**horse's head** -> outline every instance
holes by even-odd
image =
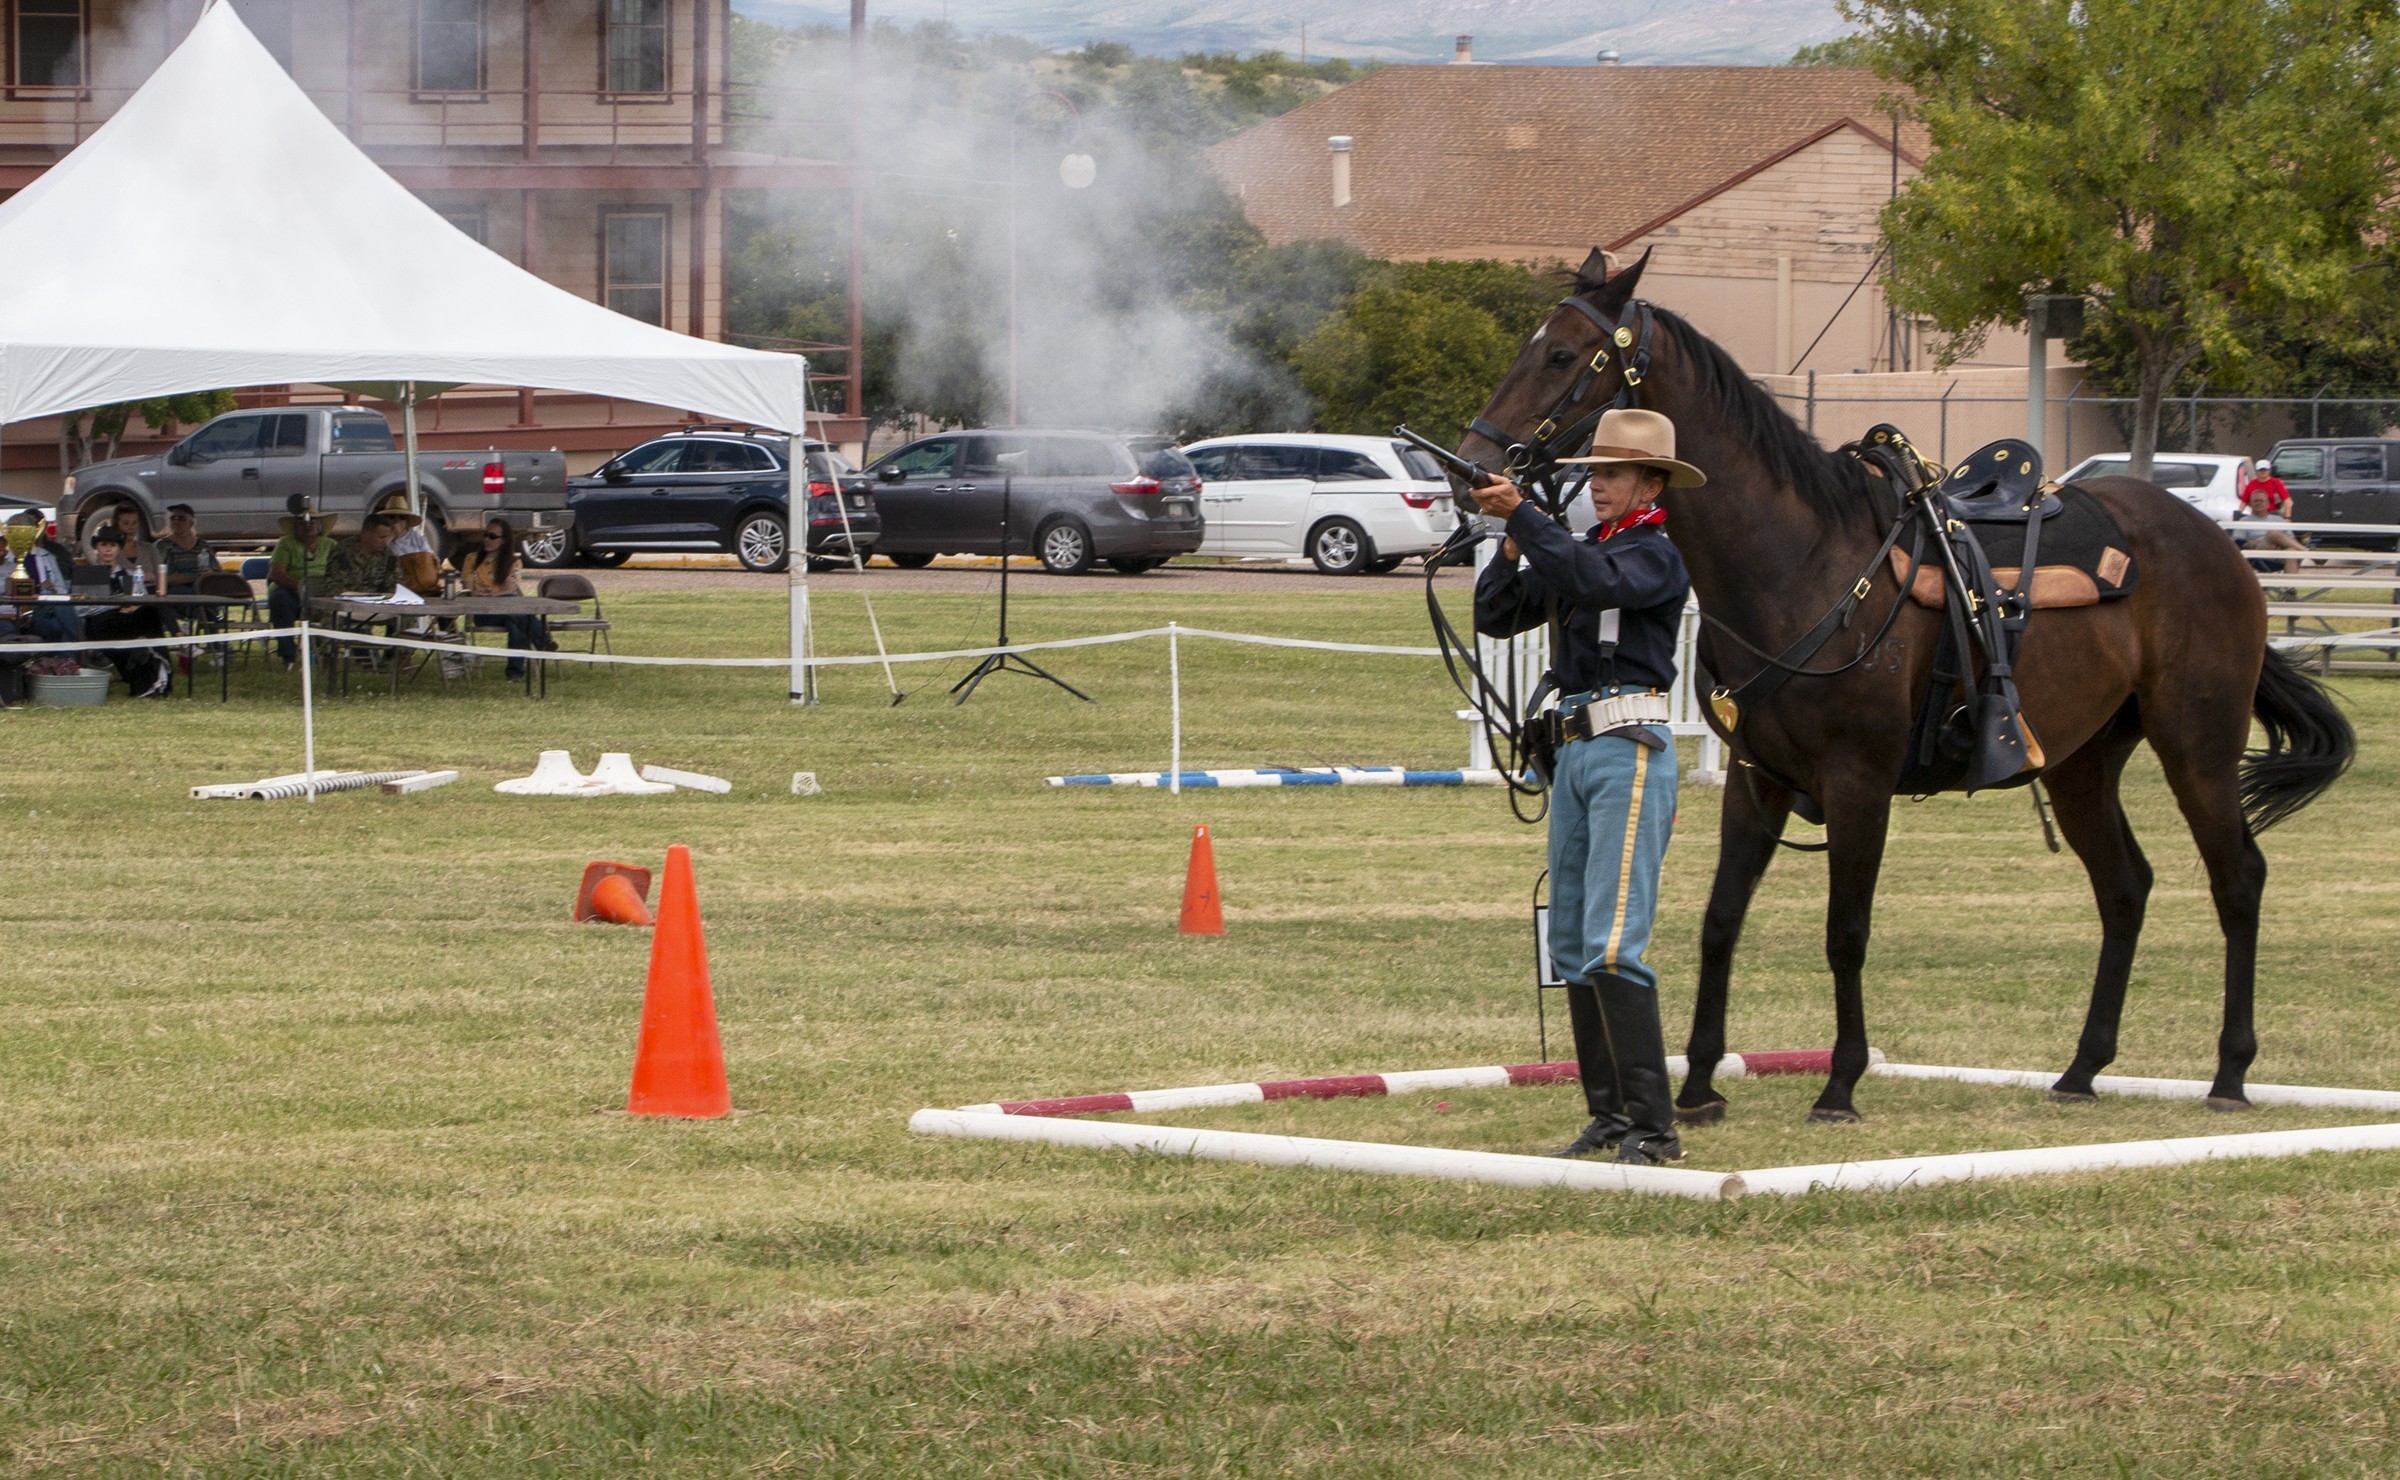
[[[1557,305],[1525,343],[1458,451],[1481,466],[1520,477],[1529,469],[1543,472],[1548,458],[1582,453],[1565,433],[1580,426],[1585,442],[1599,415],[1626,387],[1628,343],[1619,343],[1613,335],[1634,295],[1650,253],[1611,277],[1606,253],[1595,247],[1577,273],[1571,294]]]

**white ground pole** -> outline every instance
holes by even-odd
[[[2182,1164],[2219,1159],[2290,1156],[2318,1152],[2400,1150],[2400,1124],[2369,1125],[1985,1152],[1750,1170],[1738,1174],[1745,1191],[1756,1194],[1799,1195],[1818,1190],[1890,1190],[1957,1181]]]
[[[1171,717],[1171,753],[1169,773],[1169,787],[1171,794],[1179,794],[1181,770],[1180,751],[1180,690],[1177,624],[1171,620],[1168,631],[1170,670]]]
[[[304,756],[303,773],[308,778],[306,796],[310,804],[316,800],[313,725],[313,690],[311,660],[312,644],[309,621],[303,616],[298,625],[303,694],[304,738]]]
[[[1749,1194],[1795,1196],[1821,1190],[1887,1191],[1952,1182],[2323,1153],[2400,1150],[2400,1122],[1829,1163],[1715,1173],[1560,1161],[1553,1158],[1094,1121],[1043,1113],[1010,1114],[995,1104],[918,1111],[909,1124],[915,1134],[1010,1140],[1385,1175],[1410,1175],[1528,1187],[1556,1186],[1728,1199]],[[2254,1084],[2246,1090],[2255,1104],[2400,1112],[2400,1092]],[[1267,1097],[1259,1083],[1131,1092],[1124,1103],[1074,1113],[1151,1112],[1260,1101]],[[2044,1072],[1876,1062],[1867,1070],[1873,1076],[2045,1089],[2056,1077]],[[1511,1083],[1507,1069],[1485,1068],[1381,1076],[1387,1093]],[[2207,1097],[2207,1081],[2100,1076],[2093,1082],[2098,1093],[2191,1101]]]
[[[1742,1175],[1565,1160],[1557,1158],[1069,1119],[1055,1119],[929,1108],[914,1113],[908,1125],[913,1133],[961,1138],[1041,1142],[1085,1148],[1145,1151],[1155,1154],[1392,1176],[1411,1176],[1524,1187],[1637,1192],[1713,1200],[1742,1194]]]
[[[2400,1092],[2265,1084],[2251,1084],[2244,1091],[2253,1104],[2369,1110],[2400,1114]],[[1872,1076],[1957,1082],[2048,1090],[2059,1077],[2054,1072],[1960,1067],[1882,1062],[1871,1065],[1867,1072]],[[2101,1075],[2093,1080],[2096,1094],[2183,1100],[2205,1100],[2212,1087],[2208,1081]]]
[[[814,654],[805,552],[806,468],[805,415],[802,428],[789,438],[786,463],[800,483],[801,494],[796,501],[787,496],[787,511],[797,503],[802,530],[798,540],[804,550],[798,558],[792,558],[793,517],[787,512],[787,568],[789,597],[790,652],[789,697],[793,704],[812,705],[818,703],[817,672],[810,660]]]

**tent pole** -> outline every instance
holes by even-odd
[[[802,429],[790,437],[787,447],[787,493],[786,550],[790,614],[790,646],[791,660],[789,695],[791,702],[802,706],[818,704],[817,669],[808,662],[814,655],[807,573],[808,465],[806,448],[805,415],[801,416]]]
[[[414,381],[404,382],[402,390],[405,496],[407,512],[421,518],[423,509],[419,480],[416,411],[417,388]]]

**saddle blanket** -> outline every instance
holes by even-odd
[[[2128,544],[2115,520],[2093,495],[2072,483],[2055,488],[2063,507],[2042,526],[2031,593],[2033,609],[2076,607],[2122,598],[2136,589],[2137,573]],[[1969,522],[2002,588],[2013,588],[2020,576],[2025,530],[2021,520],[1992,523]],[[1937,550],[1927,549],[1910,595],[1919,606],[1937,609],[1944,605],[1944,577]],[[1907,580],[1910,561],[1907,549],[1896,547],[1889,554],[1895,578]]]

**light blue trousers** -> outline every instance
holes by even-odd
[[[1564,980],[1590,982],[1596,974],[1611,974],[1655,990],[1658,978],[1644,958],[1653,925],[1661,866],[1670,840],[1678,787],[1677,753],[1672,742],[1657,752],[1626,737],[1603,736],[1569,743],[1557,752],[1549,815],[1550,943],[1554,966]]]

